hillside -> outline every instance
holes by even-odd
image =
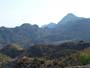
[[[14,44],[10,44],[8,45],[7,45],[0,50],[0,53],[10,56],[11,58],[15,58],[21,55],[25,50],[24,48],[20,47],[20,45]]]
[[[23,50],[19,47],[18,49],[17,47],[13,45],[9,45],[3,48],[3,50],[2,48],[0,52],[2,55],[0,55],[2,57],[4,55],[6,55],[6,56],[0,59],[1,61],[0,67],[1,65],[2,67],[3,68],[23,68],[21,67],[26,68],[51,68],[49,67],[54,68],[63,68],[68,67],[81,66],[90,64],[90,42],[88,41],[89,42],[85,41],[72,41],[68,42],[65,42],[61,44],[57,45],[49,45],[45,44],[39,45],[35,45],[28,48],[28,50],[26,47],[24,51],[20,53],[21,50]],[[10,58],[10,61],[6,59],[4,59],[4,58],[8,57]],[[9,61],[7,63],[3,62],[2,64],[3,59],[5,61]],[[13,57],[11,56],[15,55],[15,57]]]

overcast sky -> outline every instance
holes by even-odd
[[[44,24],[46,24],[52,22],[56,23],[62,19],[67,13],[73,13],[78,16],[85,17],[90,17],[90,0],[0,0],[0,26],[4,26],[11,27],[22,25],[20,24],[25,23],[38,24],[40,26]]]

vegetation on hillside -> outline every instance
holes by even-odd
[[[90,64],[90,42],[82,41],[68,41],[70,42],[65,42],[57,45],[53,44],[55,45],[49,45],[45,44],[35,45],[28,48],[22,48],[18,45],[14,44],[10,45],[8,45],[5,47],[1,49],[0,53],[3,53],[1,54],[0,55],[0,62],[4,63],[1,66],[4,68],[8,68],[6,67],[13,68],[61,68],[75,66],[81,66],[85,65]],[[14,59],[9,58],[11,57]]]

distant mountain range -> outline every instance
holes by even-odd
[[[68,14],[59,22],[57,24],[53,23],[48,24],[41,27],[38,27],[38,25],[32,25],[27,23],[23,24],[20,26],[14,28],[0,27],[0,47],[1,47],[7,44],[14,44],[12,43],[22,45],[24,47],[30,46],[34,44],[40,44],[44,43],[48,44],[54,42],[52,43],[60,41],[75,40],[90,40],[90,18],[86,18],[78,17],[71,13]]]

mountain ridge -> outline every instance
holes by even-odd
[[[31,44],[35,44],[48,43],[46,44],[55,42],[59,41],[72,40],[90,40],[90,36],[89,38],[90,32],[89,33],[90,29],[90,26],[89,28],[90,24],[90,18],[86,18],[78,17],[71,13],[70,13],[66,15],[61,21],[56,24],[52,23],[45,26],[46,28],[39,27],[39,26],[35,24],[36,25],[32,25],[28,23],[25,23],[20,26],[18,26],[14,28],[0,27],[0,41],[1,47],[3,43],[4,45],[7,44],[15,43],[20,45],[24,47],[27,47],[33,45]]]

